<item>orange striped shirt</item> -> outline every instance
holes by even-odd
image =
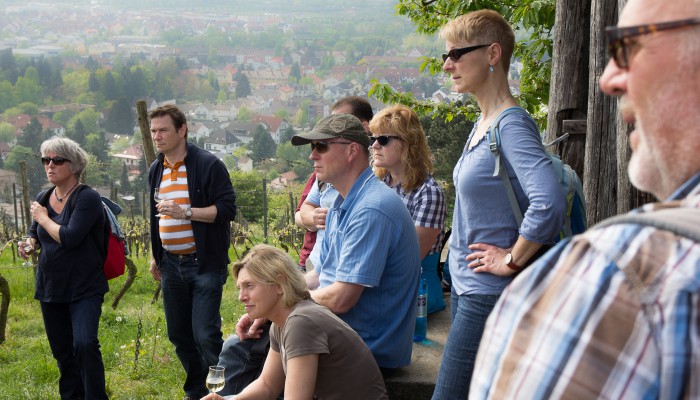
[[[184,219],[176,219],[165,215],[160,218],[159,225],[159,233],[163,248],[167,251],[176,254],[188,254],[196,252],[196,248],[193,233],[191,221]],[[164,167],[163,174],[160,185],[160,190],[161,196],[167,200],[173,200],[179,205],[184,208],[191,206],[189,196],[187,182],[186,167],[182,161],[176,163],[172,166],[164,160]]]

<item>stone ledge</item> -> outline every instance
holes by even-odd
[[[393,376],[385,381],[390,400],[422,400],[431,399],[439,370],[445,343],[450,327],[449,296],[445,297],[447,308],[429,315],[427,337],[425,341],[413,344],[412,358],[411,363],[408,367],[402,368]]]

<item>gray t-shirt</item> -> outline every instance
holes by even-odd
[[[310,300],[306,300],[296,305],[288,317],[283,330],[273,323],[270,332],[270,348],[280,353],[285,374],[287,373],[287,361],[292,358],[310,354],[319,354],[319,360],[315,391],[316,398],[320,400],[333,399],[346,399],[350,400],[361,399],[388,399],[382,376],[373,356],[363,341],[357,333],[328,309]]]

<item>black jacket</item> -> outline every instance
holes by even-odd
[[[191,143],[187,143],[187,153],[184,160],[187,173],[188,190],[190,199],[190,203],[193,208],[201,208],[215,205],[217,209],[217,215],[214,223],[208,223],[192,221],[195,244],[197,248],[197,257],[200,273],[226,268],[229,263],[228,250],[230,243],[230,222],[234,219],[236,214],[235,193],[231,183],[229,174],[223,162],[209,152],[201,149]],[[162,256],[162,246],[159,234],[159,218],[155,217],[157,213],[153,196],[154,188],[159,186],[162,178],[164,156],[161,152],[151,165],[149,171],[149,176],[151,219],[151,239],[153,256],[159,266]]]

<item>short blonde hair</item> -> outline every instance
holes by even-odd
[[[419,187],[433,171],[431,155],[425,134],[417,114],[409,108],[403,105],[393,105],[382,110],[376,114],[370,122],[370,131],[375,135],[395,135],[400,137],[402,146],[401,159],[404,169],[404,176],[401,183],[404,192],[410,192]],[[384,179],[389,173],[387,169],[377,167],[374,172],[380,179]]]
[[[509,24],[498,12],[491,10],[479,10],[459,16],[445,24],[440,30],[439,35],[442,39],[451,42],[466,42],[475,45],[498,43],[502,49],[501,64],[507,74],[510,66],[510,60],[514,50],[515,42],[515,35],[513,29]]]
[[[245,268],[252,278],[256,281],[260,283],[277,285],[283,289],[282,299],[285,305],[290,308],[302,301],[307,300],[311,298],[309,293],[302,273],[298,270],[295,262],[288,254],[281,250],[269,245],[264,244],[260,244],[253,247],[242,260],[235,263],[232,268],[233,276],[237,279],[241,270]]]

